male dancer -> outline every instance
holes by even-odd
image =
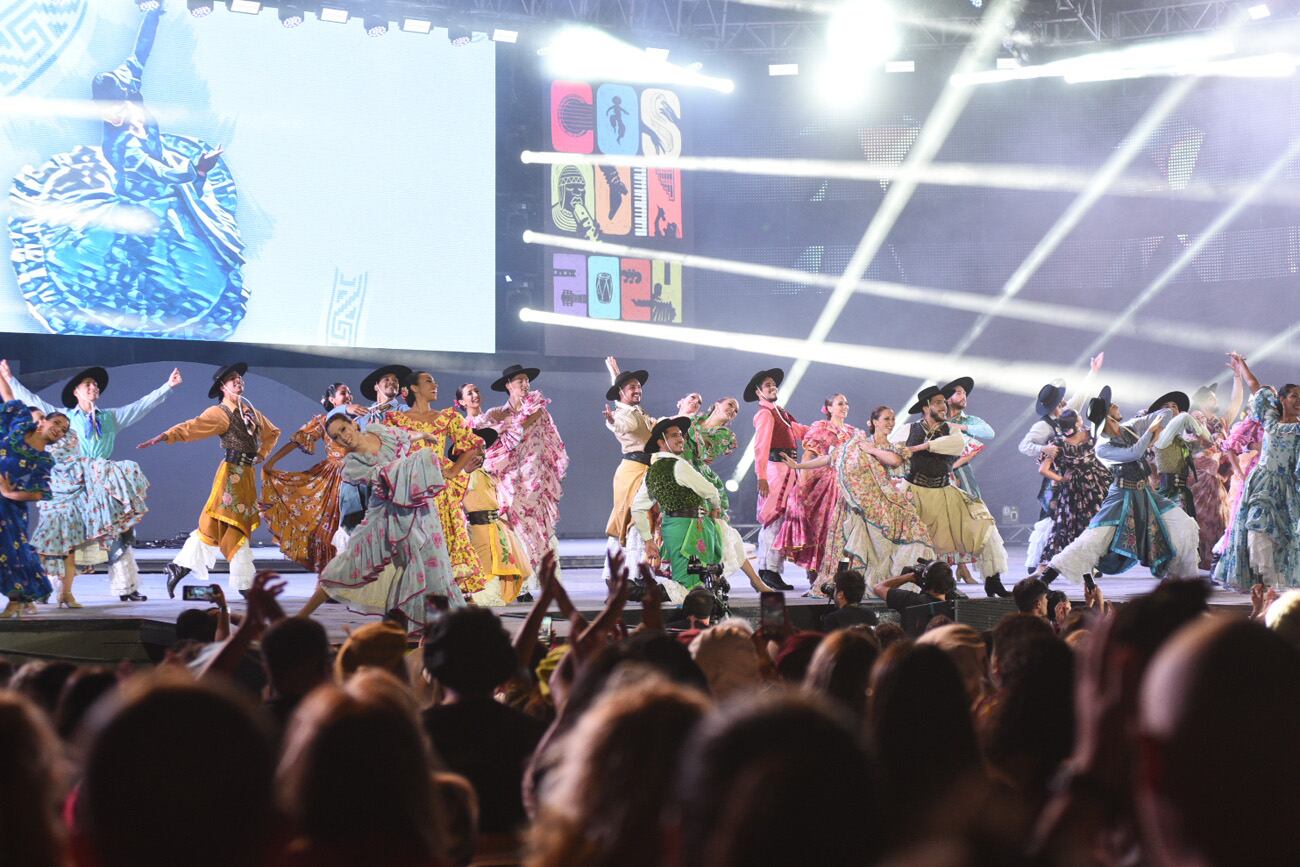
[[[641,408],[643,387],[648,378],[648,371],[638,370],[615,373],[618,363],[611,357],[605,360],[614,380],[605,395],[607,401],[616,401],[613,411],[606,404],[604,411],[606,426],[618,440],[622,453],[622,459],[613,477],[613,506],[606,528],[607,535],[611,541],[626,548],[627,563],[638,563],[644,558],[646,538],[632,523],[631,506],[650,466],[650,456],[646,449],[647,440],[657,420],[647,415]],[[609,558],[605,558],[605,579],[609,578]]]
[[[757,517],[760,527],[756,556],[760,577],[764,583],[779,590],[787,591],[795,589],[783,580],[784,553],[774,543],[786,516],[787,500],[797,481],[797,474],[784,461],[785,456],[796,457],[797,446],[808,430],[808,426],[798,423],[790,413],[776,404],[784,372],[778,367],[754,373],[742,394],[744,401],[760,403],[753,422],[756,432],[753,458],[758,490]]]
[[[1019,445],[1019,451],[1034,462],[1035,468],[1039,467],[1045,458],[1054,459],[1058,452],[1057,448],[1048,444],[1058,431],[1055,420],[1067,408],[1072,408],[1077,412],[1082,412],[1085,402],[1090,395],[1089,388],[1095,376],[1104,363],[1104,352],[1090,359],[1090,369],[1080,390],[1067,400],[1064,381],[1058,381],[1044,385],[1038,393],[1035,410],[1039,418],[1030,428]],[[1051,495],[1050,479],[1042,476],[1038,498],[1040,506],[1040,521],[1047,518]]]
[[[949,392],[936,386],[929,386],[921,390],[909,413],[922,413],[921,420],[910,424],[905,445],[911,450],[907,481],[921,520],[926,524],[936,554],[950,563],[960,560],[963,555],[974,555],[989,596],[1007,596],[1010,592],[1001,584],[1000,575],[1007,567],[1007,555],[995,522],[982,500],[969,496],[952,482],[952,465],[965,448],[964,436],[948,427],[947,419]]]
[[[954,464],[953,469],[956,485],[972,498],[981,499],[979,488],[969,464],[983,448],[984,442],[994,438],[996,432],[986,421],[967,412],[968,397],[975,385],[972,377],[961,377],[950,382],[940,390],[949,395],[947,423],[951,429],[959,431],[963,434],[965,442],[963,453]]]
[[[45,413],[63,412],[68,418],[72,430],[76,433],[81,454],[92,458],[111,459],[118,431],[136,423],[164,401],[183,380],[179,370],[175,368],[163,385],[136,401],[120,408],[100,409],[96,403],[107,388],[109,379],[107,371],[101,367],[90,367],[74,375],[64,386],[60,399],[67,411],[58,409],[24,387],[11,372],[6,360],[0,359],[0,376],[11,386],[16,399],[39,408]],[[134,532],[127,532],[109,554],[109,572],[110,590],[123,601],[146,601],[147,597],[140,593],[138,587],[138,568],[132,547]]]
[[[381,421],[385,413],[410,409],[403,396],[401,384],[413,373],[410,368],[403,365],[385,365],[370,372],[362,381],[360,388],[362,395],[373,403],[367,408],[355,405],[349,407],[349,413],[354,416],[358,425],[362,430],[370,422]],[[342,534],[336,534],[336,548],[342,550],[346,537],[363,519],[368,506],[369,488],[366,484],[343,481],[339,490],[341,525]]]
[[[243,594],[252,586],[255,570],[249,539],[260,523],[255,475],[251,465],[262,462],[274,448],[281,432],[244,397],[244,375],[248,369],[247,363],[239,362],[220,368],[214,375],[208,396],[220,401],[195,418],[177,425],[141,444],[138,448],[147,448],[160,443],[190,442],[214,436],[219,437],[224,451],[224,458],[215,475],[211,491],[201,513],[197,529],[190,534],[176,558],[166,566],[168,595],[174,599],[176,585],[191,571],[201,580],[207,580],[207,573],[215,564],[218,550],[229,562],[231,588]]]
[[[1193,455],[1214,444],[1209,432],[1202,423],[1190,414],[1190,398],[1182,391],[1171,391],[1157,399],[1148,409],[1147,415],[1165,409],[1173,415],[1153,443],[1154,463],[1160,478],[1159,494],[1177,503],[1193,519],[1197,518],[1194,498],[1189,477],[1194,475]],[[1188,442],[1187,434],[1193,435],[1195,440]]]
[[[523,539],[532,569],[527,585],[531,590],[542,558],[547,551],[559,549],[554,529],[558,521],[558,504],[562,494],[562,483],[570,463],[563,441],[547,407],[551,402],[531,386],[542,371],[512,363],[491,386],[491,390],[508,394],[507,403],[486,412],[476,420],[481,425],[490,425],[500,431],[497,446],[488,449],[484,469],[497,480],[497,494],[502,519]]]
[[[648,512],[655,504],[660,508],[662,540],[671,566],[673,581],[667,588],[671,600],[680,603],[691,589],[701,583],[700,577],[688,571],[690,558],[695,557],[705,566],[720,564],[722,560],[722,541],[715,519],[721,517],[721,501],[717,488],[682,457],[691,420],[685,416],[661,419],[651,431],[646,447],[652,454],[650,467],[632,505],[632,520],[637,530],[646,540],[646,553],[652,559],[661,559],[660,548],[653,538]]]
[[[1109,385],[1089,403],[1086,417],[1093,426],[1097,456],[1112,469],[1113,479],[1106,498],[1089,525],[1071,544],[1054,556],[1038,577],[1049,584],[1061,574],[1078,581],[1094,570],[1117,575],[1139,562],[1149,567],[1157,577],[1191,578],[1197,574],[1199,529],[1195,521],[1173,502],[1150,490],[1150,472],[1145,452],[1173,413],[1168,407],[1123,423],[1119,407],[1112,402]]]

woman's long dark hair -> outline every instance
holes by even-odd
[[[341,387],[344,387],[346,384],[342,382],[334,382],[327,387],[321,400],[321,404],[326,413],[335,408],[331,401]]]
[[[875,430],[876,422],[883,413],[893,409],[887,405],[880,405],[872,410],[867,427],[869,433],[874,436]]]

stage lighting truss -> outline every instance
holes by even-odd
[[[260,13],[262,6],[261,0],[229,0],[229,8],[232,13],[249,14],[254,15]]]
[[[292,28],[300,26],[305,20],[305,12],[302,7],[290,4],[282,4],[278,9],[278,16],[281,23],[285,28]]]
[[[187,5],[190,13],[193,17],[200,18],[205,17],[213,12],[214,4],[214,0],[187,0]]]

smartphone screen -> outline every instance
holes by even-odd
[[[542,619],[539,631],[539,640],[544,643],[549,643],[553,638],[553,617],[547,616]]]
[[[760,627],[766,631],[778,631],[785,629],[785,608],[784,593],[777,591],[763,591],[760,595]]]
[[[182,589],[182,599],[185,601],[212,601],[215,597],[214,588],[210,585],[185,585]]]

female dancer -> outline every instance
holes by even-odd
[[[1251,392],[1249,411],[1264,427],[1264,439],[1258,463],[1246,481],[1229,544],[1216,569],[1215,578],[1235,589],[1246,591],[1255,583],[1256,574],[1263,584],[1275,586],[1300,586],[1300,532],[1296,530],[1300,515],[1300,490],[1297,481],[1297,461],[1300,454],[1300,385],[1287,384],[1279,391],[1260,384],[1241,355],[1232,352],[1229,364],[1240,373]]]
[[[774,589],[763,582],[746,554],[743,541],[738,532],[730,526],[728,518],[729,498],[724,482],[708,464],[731,453],[737,446],[737,439],[730,425],[739,412],[738,401],[732,397],[726,397],[715,402],[707,412],[696,412],[685,438],[685,447],[682,456],[716,488],[720,498],[722,518],[716,519],[722,541],[725,567],[728,575],[743,571],[754,589],[760,593]],[[679,407],[686,403],[684,398]]]
[[[1045,564],[1077,538],[1088,526],[1106,498],[1112,479],[1111,472],[1096,455],[1089,425],[1072,409],[1067,409],[1057,418],[1058,432],[1048,443],[1057,449],[1055,456],[1044,458],[1038,472],[1054,482],[1048,511],[1052,525],[1042,552],[1039,556],[1040,564]]]
[[[50,495],[49,481],[54,459],[45,449],[58,441],[67,433],[69,421],[63,413],[52,413],[37,423],[25,403],[12,400],[12,391],[4,380],[0,378],[0,395],[5,401],[0,408],[0,552],[0,593],[9,601],[0,618],[19,617],[25,606],[51,594],[52,587],[41,565],[39,556],[29,543],[27,534],[28,520],[26,502],[47,499]]]
[[[464,412],[466,421],[471,427],[475,427],[482,423],[482,418],[484,414],[480,389],[477,385],[470,381],[461,385],[456,389],[454,405]]]
[[[58,607],[82,608],[71,592],[79,566],[88,570],[109,560],[109,551],[122,535],[136,526],[148,511],[145,497],[150,484],[136,462],[88,457],[83,453],[76,432],[70,431],[48,450],[55,462],[50,477],[51,498],[38,503],[40,522],[31,537],[31,545],[41,555],[47,575],[62,574]],[[133,601],[131,595],[118,592],[122,601]]]
[[[1218,543],[1223,537],[1230,518],[1230,485],[1232,462],[1222,445],[1227,432],[1239,415],[1244,398],[1244,386],[1240,375],[1235,375],[1230,401],[1226,412],[1221,412],[1217,394],[1217,383],[1197,389],[1191,398],[1192,415],[1204,425],[1214,444],[1194,453],[1192,457],[1194,473],[1190,485],[1200,532],[1200,569],[1212,571],[1217,555]]]
[[[413,371],[405,382],[408,392],[409,410],[387,412],[382,420],[383,424],[418,434],[429,433],[432,437],[422,438],[414,443],[413,448],[432,448],[442,461],[449,443],[456,453],[482,448],[482,440],[475,436],[463,417],[452,407],[436,411],[432,406],[438,395],[438,383],[428,371]],[[470,539],[462,504],[468,482],[467,477],[460,475],[449,479],[435,498],[451,561],[455,579],[462,593],[467,597],[484,590],[487,580]]]
[[[259,507],[273,537],[286,557],[318,575],[336,554],[335,538],[345,515],[352,518],[354,527],[363,516],[356,486],[342,484],[343,451],[325,432],[326,414],[340,407],[347,409],[353,402],[349,386],[336,382],[327,387],[321,401],[324,412],[313,417],[291,436],[288,442],[268,458],[262,469],[263,499]],[[276,463],[295,449],[314,456],[317,444],[324,442],[324,458],[305,471],[282,471],[274,469]]]
[[[1253,417],[1249,415],[1233,424],[1220,447],[1231,469],[1232,476],[1229,488],[1229,505],[1228,518],[1223,535],[1214,546],[1215,556],[1221,556],[1227,549],[1247,479],[1259,460],[1264,437],[1263,425]]]
[[[822,595],[818,583],[818,572],[822,565],[825,540],[834,515],[839,494],[834,470],[828,465],[820,465],[814,469],[805,469],[800,472],[797,488],[791,498],[787,518],[776,538],[775,544],[784,551],[786,558],[807,569],[811,595]],[[810,459],[829,454],[832,449],[845,443],[858,433],[858,429],[846,423],[849,404],[844,394],[836,393],[824,399],[822,411],[825,418],[812,424],[803,438],[805,467]]]
[[[503,512],[498,495],[498,481],[484,465],[468,473],[468,486],[463,502],[471,540],[483,571],[489,576],[486,588],[473,597],[474,604],[484,606],[500,606],[516,601],[525,583],[533,574],[529,549],[516,532]],[[495,428],[481,427],[475,432],[483,440],[485,453],[498,441],[499,434]]]
[[[872,445],[879,449],[892,450],[893,443],[890,438],[896,424],[896,414],[888,405],[878,405],[872,412],[866,428],[866,432],[871,441]],[[906,473],[906,459],[895,466],[887,466],[889,477],[900,481],[895,487],[903,488],[901,482]]]
[[[330,596],[365,614],[401,613],[410,631],[421,633],[430,623],[426,595],[444,595],[454,607],[466,604],[453,574],[436,500],[450,480],[458,479],[481,463],[482,448],[468,448],[447,465],[434,447],[441,435],[430,432],[415,433],[371,422],[363,432],[343,409],[334,409],[327,418],[325,431],[344,453],[343,480],[369,484],[371,493],[366,517],[350,537],[347,549],[336,556],[319,576],[316,591],[296,616],[307,617]]]

